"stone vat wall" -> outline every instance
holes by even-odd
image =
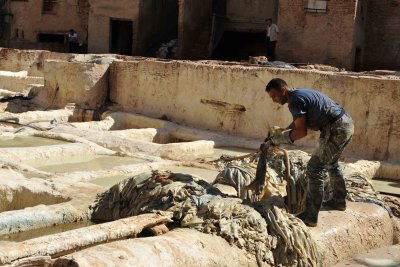
[[[278,77],[285,79],[290,86],[312,88],[322,91],[344,106],[355,121],[356,132],[346,154],[359,157],[396,163],[400,162],[399,154],[400,150],[400,119],[397,115],[400,111],[398,103],[400,99],[400,80],[375,77],[305,70],[278,69],[228,64],[222,64],[206,62],[161,61],[143,60],[144,61],[114,62],[110,67],[110,100],[128,111],[132,111],[157,118],[166,115],[174,121],[191,126],[262,139],[266,134],[269,127],[274,125],[287,126],[291,121],[291,116],[286,106],[282,107],[272,103],[265,91],[265,85],[271,78]],[[309,146],[315,145],[318,136],[315,132],[309,138],[297,144]]]
[[[54,99],[53,106],[61,107],[67,103],[76,102],[79,106],[93,109],[103,105],[107,99],[107,91],[110,87],[110,100],[127,111],[132,111],[158,118],[165,114],[174,121],[196,127],[261,139],[265,136],[270,126],[274,125],[287,126],[291,120],[291,116],[287,108],[273,104],[264,90],[265,85],[272,77],[281,77],[294,87],[305,87],[319,89],[343,105],[355,121],[356,129],[355,136],[346,154],[358,157],[396,163],[400,163],[400,120],[398,116],[400,109],[398,103],[400,99],[400,80],[369,75],[336,73],[306,70],[277,69],[217,62],[158,61],[141,58],[126,58],[111,63],[114,59],[110,58],[106,64],[102,64],[101,56],[97,56],[100,64],[93,64],[95,55],[83,55],[81,60],[70,54],[51,53],[47,51],[26,51],[10,49],[0,49],[0,70],[17,71],[26,70],[32,75],[45,77],[45,88],[39,96],[40,100],[48,106]],[[309,146],[314,145],[318,134],[313,135],[297,144]],[[58,58],[62,59],[56,62],[46,61],[46,58]],[[63,90],[54,98],[55,89]],[[111,62],[110,77],[107,71]]]
[[[45,61],[44,69],[45,81],[44,88],[40,91],[35,99],[35,102],[40,105],[47,108],[62,108],[71,103],[78,104],[79,108],[92,109],[100,108],[106,101],[108,89],[108,74],[109,64],[99,64],[87,62],[71,62],[52,60]]]
[[[53,52],[48,51],[44,50],[24,50],[4,48],[0,48],[0,70],[16,72],[21,71],[27,71],[29,76],[36,76],[43,77],[43,69],[44,61],[50,59],[70,60],[70,59],[74,58],[74,54],[69,54]]]

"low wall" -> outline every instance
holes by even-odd
[[[33,84],[43,84],[44,80],[43,81],[43,77],[40,77],[26,76],[26,72],[18,72],[0,71],[0,88],[15,92],[23,92],[29,89],[30,85]]]
[[[157,118],[165,115],[173,121],[201,128],[261,139],[265,136],[271,125],[287,126],[291,121],[291,116],[286,105],[283,107],[273,103],[265,91],[265,84],[274,77],[280,77],[287,81],[289,86],[311,88],[317,89],[331,97],[345,108],[355,121],[355,133],[346,155],[376,160],[399,163],[400,159],[400,119],[397,115],[400,111],[400,80],[375,77],[317,71],[280,69],[229,64],[222,64],[206,62],[163,61],[144,60],[140,61],[113,62],[110,66],[110,100],[128,111],[132,111]],[[314,146],[319,135],[315,133],[303,141],[295,143],[307,146]]]
[[[100,64],[85,62],[67,62],[65,61],[47,60],[44,66],[45,84],[43,89],[39,92],[38,97],[35,98],[35,102],[40,105],[47,108],[61,108],[65,106],[69,103],[75,103],[82,108],[94,109],[99,108],[105,103],[108,91],[108,74],[109,64]]]
[[[0,48],[0,71],[10,71],[14,72],[21,71],[27,71],[29,76],[38,76],[43,77],[43,69],[44,61],[48,59],[52,59],[69,60],[75,57],[73,54],[69,54],[59,53],[42,50],[24,50],[4,48]]]

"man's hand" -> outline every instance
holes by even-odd
[[[269,131],[267,139],[269,139],[274,145],[287,144],[292,144],[293,142],[291,139],[290,135],[291,129],[285,129],[275,126]]]

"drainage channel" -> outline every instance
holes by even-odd
[[[381,178],[374,178],[372,181],[372,182],[374,186],[380,194],[387,195],[395,196],[396,197],[400,197],[400,180],[393,180]]]
[[[57,225],[50,227],[35,229],[27,231],[10,234],[0,236],[0,241],[7,242],[20,242],[31,239],[43,236],[64,232],[89,226],[95,224],[90,221],[81,221],[77,222],[69,223]]]

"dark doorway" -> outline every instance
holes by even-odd
[[[214,59],[236,61],[240,61],[244,60],[247,61],[249,56],[266,56],[266,46],[265,33],[238,32],[228,31],[223,34],[223,35],[221,40],[216,48],[213,53],[212,58]]]
[[[356,47],[355,52],[354,68],[353,66],[354,71],[358,72],[361,71],[362,68],[361,63],[362,57],[361,53],[361,49],[360,47]]]
[[[110,52],[123,55],[132,55],[132,43],[133,25],[133,21],[119,20],[111,19],[110,24]]]
[[[60,34],[42,33],[37,34],[38,42],[43,43],[59,43],[63,44],[65,41],[65,36],[64,34]]]
[[[226,14],[227,7],[226,0],[213,0],[212,3],[212,12],[215,14],[221,15],[225,16]]]

